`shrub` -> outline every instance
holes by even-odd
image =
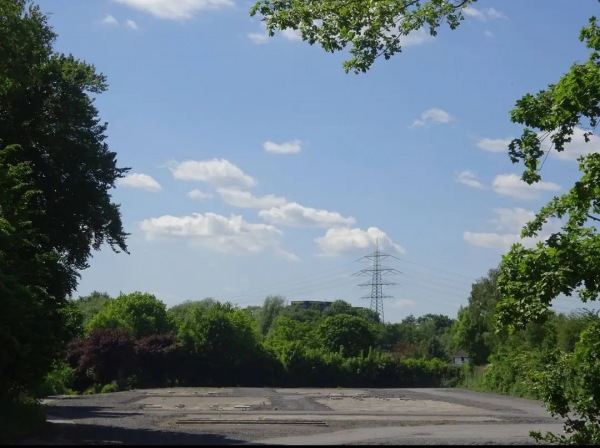
[[[111,382],[113,383],[105,384],[100,391],[100,393],[104,394],[105,393],[110,393],[117,392],[119,389],[115,381]]]
[[[135,342],[135,349],[137,360],[137,365],[138,375],[130,381],[129,380],[127,386],[156,387],[164,387],[170,379],[176,375],[176,368],[179,364],[181,353],[181,349],[176,335],[172,334],[155,334],[140,339]]]
[[[600,373],[600,320],[595,318],[580,335],[580,340],[575,345],[573,353],[554,354],[554,359],[547,363],[543,371],[535,376],[536,387],[552,416],[562,418],[564,422],[564,429],[563,434],[555,434],[548,432],[544,435],[533,430],[530,434],[539,442],[562,445],[600,445],[600,423],[598,419],[600,412],[600,384],[598,380]]]
[[[114,380],[122,381],[134,372],[135,364],[135,358],[134,341],[131,335],[126,331],[114,329],[96,329],[87,338],[74,340],[68,347],[67,359],[78,375],[100,384],[105,384]],[[79,388],[83,385],[89,386],[82,380],[75,386]]]
[[[67,364],[63,362],[54,362],[52,369],[46,376],[43,381],[36,390],[36,397],[44,397],[54,395],[72,394],[73,393],[72,389],[75,375],[75,370]]]

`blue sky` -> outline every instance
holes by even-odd
[[[331,54],[302,42],[292,31],[268,39],[259,19],[248,16],[252,3],[229,0],[41,0],[40,4],[59,36],[55,47],[94,64],[108,78],[109,90],[96,99],[101,118],[109,123],[108,144],[118,155],[119,165],[131,167],[131,173],[114,191],[114,200],[121,204],[131,255],[114,254],[107,248],[94,254],[90,268],[83,272],[76,296],[99,290],[115,295],[138,290],[152,292],[170,306],[188,299],[211,297],[245,306],[261,304],[265,296],[279,294],[290,300],[346,300],[355,305],[370,305],[359,297],[370,292],[355,286],[366,279],[351,276],[368,265],[355,260],[372,252],[377,239],[385,252],[397,256],[387,263],[403,273],[392,278],[399,286],[385,291],[396,298],[385,303],[385,321],[399,321],[408,314],[441,313],[454,317],[460,305],[466,305],[472,282],[497,265],[529,217],[555,195],[566,191],[577,177],[576,155],[598,147],[596,140],[585,146],[577,139],[561,157],[552,152],[543,169],[543,183],[530,188],[520,181],[521,167],[511,164],[506,153],[507,140],[518,135],[521,128],[509,122],[509,111],[523,94],[538,91],[559,78],[573,62],[587,59],[586,47],[578,41],[579,31],[598,10],[597,0],[477,1],[457,31],[442,29],[436,39],[418,32],[408,38],[403,54],[377,62],[368,74],[345,74],[341,65],[347,54]],[[580,302],[560,300],[556,308],[564,312]]]

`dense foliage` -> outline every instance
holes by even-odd
[[[421,2],[412,0],[395,0],[375,1],[353,0],[307,0],[301,1],[279,0],[259,0],[250,11],[251,16],[259,14],[265,23],[270,36],[274,35],[275,31],[289,29],[297,30],[303,39],[311,44],[319,43],[325,51],[334,52],[350,47],[349,53],[353,56],[343,64],[346,71],[367,72],[377,58],[382,56],[386,59],[401,51],[406,35],[424,28],[435,36],[440,25],[445,22],[451,29],[455,29],[463,18],[461,10],[477,0],[430,0]]]
[[[324,310],[286,304],[282,297],[267,297],[262,307],[239,308],[210,299],[183,302],[165,311],[165,305],[153,296],[139,292],[114,298],[96,293],[71,302],[89,319],[85,333],[71,341],[64,363],[57,363],[41,389],[41,393],[93,392],[124,389],[130,387],[188,386],[199,385],[229,386],[236,385],[252,386],[407,387],[449,386],[458,384],[461,369],[449,364],[452,346],[431,351],[431,341],[439,337],[451,342],[449,335],[453,320],[441,315],[428,315],[417,318],[410,316],[400,324],[380,324],[369,310],[354,307],[340,299]]]
[[[109,191],[126,170],[116,167],[115,156],[104,143],[106,127],[99,119],[92,97],[105,89],[105,77],[96,73],[94,67],[71,56],[53,51],[55,36],[39,9],[22,0],[0,0],[0,296],[3,311],[0,320],[0,403],[18,400],[35,389],[57,358],[63,357],[67,343],[81,329],[81,316],[76,315],[67,299],[76,287],[78,270],[86,267],[91,251],[106,243],[119,250],[127,250],[118,206],[111,202]]]
[[[29,398],[53,365],[64,356],[67,343],[81,331],[82,317],[67,299],[76,287],[79,269],[86,268],[90,253],[105,243],[119,251],[126,251],[125,238],[118,205],[111,202],[110,190],[126,170],[116,166],[115,153],[111,152],[105,142],[106,125],[100,121],[92,97],[103,92],[106,86],[104,77],[96,72],[93,66],[68,55],[55,52],[53,47],[56,36],[48,25],[46,16],[35,6],[24,0],[0,0],[0,299],[3,311],[0,320],[0,407],[35,414]],[[11,435],[14,425],[2,425],[10,430],[0,431],[0,441]]]

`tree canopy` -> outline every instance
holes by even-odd
[[[166,305],[151,294],[138,292],[125,295],[121,295],[115,299],[108,301],[104,306],[99,313],[94,316],[89,322],[87,326],[88,330],[103,328],[119,329],[129,331],[134,337],[139,338],[155,334],[168,333],[175,330],[175,326],[173,320],[166,310]]]
[[[324,319],[319,326],[317,330],[318,337],[322,345],[329,350],[334,352],[340,350],[342,350],[350,356],[356,356],[361,352],[366,353],[375,344],[375,329],[370,323],[359,317],[343,314],[338,314]]]
[[[378,57],[382,56],[387,59],[402,51],[405,37],[411,33],[426,28],[431,35],[435,36],[439,27],[445,22],[451,30],[457,28],[463,18],[462,10],[477,0],[430,0],[426,1],[404,0],[383,0],[375,1],[353,0],[259,0],[251,9],[251,16],[258,14],[262,16],[270,36],[274,35],[277,30],[293,29],[298,31],[304,40],[312,45],[318,42],[324,50],[332,53],[350,47],[351,58],[343,63],[346,72],[352,70],[357,73],[368,71]]]
[[[467,351],[470,361],[476,365],[484,365],[492,351],[495,336],[494,317],[499,297],[497,282],[499,274],[499,269],[491,269],[488,275],[473,283],[468,305],[459,309],[456,330],[454,336],[456,346]]]
[[[28,392],[50,367],[54,359],[61,356],[77,329],[72,308],[67,299],[77,286],[78,270],[86,268],[91,251],[106,243],[119,251],[126,251],[125,237],[118,205],[111,201],[110,191],[128,169],[116,167],[116,156],[105,143],[107,125],[99,119],[93,97],[106,89],[106,80],[92,65],[53,50],[56,37],[39,8],[24,0],[0,0],[0,287],[2,291],[3,318],[0,324],[0,345],[10,354],[1,364],[0,379],[10,372],[12,382],[6,389],[16,392]]]
[[[592,16],[588,26],[582,29],[580,38],[592,52],[584,64],[575,63],[559,81],[534,95],[528,94],[518,101],[511,114],[512,121],[525,125],[522,136],[511,141],[509,153],[513,163],[523,162],[525,166],[523,179],[529,183],[539,182],[544,159],[549,151],[563,152],[576,133],[581,131],[590,146],[589,153],[578,158],[581,177],[568,192],[552,199],[522,231],[523,237],[537,237],[551,219],[562,220],[562,228],[531,249],[516,243],[503,258],[500,268],[499,286],[502,299],[499,304],[501,324],[521,328],[529,321],[544,318],[553,299],[562,294],[569,296],[576,292],[582,301],[596,300],[600,291],[600,239],[594,223],[600,220],[600,154],[594,150],[592,139],[597,142],[592,130],[597,126],[600,112],[600,29]],[[550,139],[549,145],[543,146],[544,139]]]

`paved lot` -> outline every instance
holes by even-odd
[[[140,390],[91,396],[51,397],[45,401],[48,417],[55,430],[52,440],[27,442],[51,444],[245,444],[366,444],[533,444],[528,431],[535,430],[561,432],[563,426],[550,417],[539,402],[455,389],[280,389],[258,388],[175,388],[169,389]]]

